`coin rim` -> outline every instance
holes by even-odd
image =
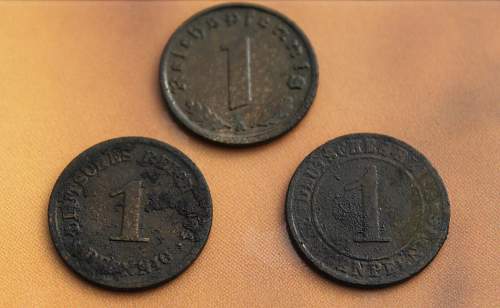
[[[160,82],[162,95],[167,104],[168,108],[175,120],[190,131],[203,138],[221,145],[245,146],[268,142],[277,138],[285,134],[298,125],[308,112],[315,98],[319,84],[319,74],[317,58],[313,48],[308,38],[295,22],[279,12],[275,10],[259,5],[244,3],[232,3],[228,4],[216,5],[204,9],[193,15],[181,24],[173,33],[170,37],[162,53],[160,63]],[[277,128],[261,134],[249,136],[238,136],[238,135],[223,137],[201,126],[196,124],[188,118],[178,105],[175,99],[169,95],[167,60],[170,45],[173,44],[173,38],[192,22],[204,15],[220,9],[225,9],[228,8],[249,8],[265,12],[281,20],[290,26],[297,34],[303,42],[308,53],[311,64],[311,82],[307,94],[298,111],[283,124]]]
[[[110,139],[100,142],[88,148],[76,156],[63,170],[55,183],[50,196],[48,211],[48,222],[49,230],[52,242],[58,255],[71,271],[87,281],[97,286],[116,291],[139,291],[156,287],[174,279],[180,275],[188,269],[200,255],[207,243],[210,235],[213,217],[213,210],[211,194],[207,183],[201,171],[189,157],[176,148],[161,141],[152,138],[136,136],[127,136]],[[56,227],[57,201],[57,195],[60,191],[60,187],[70,176],[74,168],[82,159],[103,147],[126,142],[127,143],[136,143],[154,146],[167,151],[186,164],[194,173],[200,184],[204,185],[207,193],[207,202],[209,206],[209,211],[210,219],[208,223],[208,228],[205,239],[198,249],[193,249],[182,259],[184,260],[191,255],[191,259],[186,265],[173,275],[159,279],[153,281],[139,286],[125,285],[119,285],[120,282],[114,285],[107,284],[90,278],[77,266],[77,262],[71,262],[70,260],[76,259],[69,254],[60,238],[59,232]]]
[[[301,162],[295,171],[291,179],[286,193],[285,210],[285,216],[289,237],[295,249],[305,262],[320,274],[334,281],[337,281],[350,286],[365,288],[383,288],[401,283],[415,276],[425,269],[434,259],[444,245],[448,235],[451,216],[450,206],[448,194],[443,180],[427,158],[419,151],[407,143],[393,137],[381,134],[371,133],[355,133],[351,134],[346,134],[332,139],[319,146],[309,153]],[[444,222],[446,229],[439,235],[439,240],[431,245],[437,247],[433,255],[426,255],[427,262],[421,266],[415,268],[411,271],[406,271],[404,276],[398,277],[398,279],[382,280],[378,283],[371,282],[356,279],[346,274],[341,276],[324,264],[319,258],[312,255],[305,246],[307,242],[301,236],[292,213],[293,193],[294,188],[299,180],[299,172],[311,158],[313,154],[328,144],[338,142],[344,139],[357,137],[371,137],[385,139],[395,143],[406,147],[420,156],[434,178],[438,181],[438,185],[442,187],[443,215],[445,218]]]

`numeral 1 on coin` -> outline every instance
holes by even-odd
[[[364,175],[357,181],[347,187],[348,190],[355,189],[361,189],[362,194],[361,199],[362,212],[364,224],[363,228],[360,230],[360,236],[355,237],[354,242],[387,242],[391,239],[381,236],[380,223],[380,210],[378,204],[378,177],[376,165],[373,165],[368,167]]]
[[[252,100],[251,60],[251,41],[250,37],[244,37],[243,42],[239,40],[235,43],[233,49],[223,44],[220,49],[226,53],[227,65],[226,63],[227,73],[227,85],[228,93],[227,102],[229,110],[232,111],[248,105]],[[239,61],[244,57],[245,61]]]
[[[143,198],[143,189],[142,180],[137,181],[132,181],[128,183],[120,189],[110,194],[111,197],[123,196],[123,202],[119,204],[123,207],[121,230],[120,236],[116,237],[110,237],[110,240],[117,241],[147,242],[148,242],[150,238],[144,238],[141,236],[139,227],[140,225],[141,210]]]

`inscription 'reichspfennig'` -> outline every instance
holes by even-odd
[[[217,6],[194,16],[175,32],[169,41],[163,55],[161,69],[161,82],[167,104],[175,116],[186,126],[197,134],[214,141],[233,144],[251,144],[279,136],[293,127],[306,113],[314,98],[317,86],[317,66],[314,53],[306,37],[297,26],[279,13],[257,6],[238,4]]]

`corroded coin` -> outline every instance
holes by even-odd
[[[296,125],[305,115],[312,103],[317,89],[318,73],[315,55],[307,38],[295,24],[283,15],[263,7],[242,4],[215,6],[198,14],[188,20],[173,34],[164,50],[161,62],[160,77],[164,97],[171,112],[179,122],[195,133],[216,142],[228,144],[251,144],[265,141],[283,134]]]
[[[210,193],[203,176],[191,160],[178,150],[164,143],[151,139],[136,137],[125,137],[111,140],[95,145],[78,156],[67,166],[57,181],[50,198],[49,211],[49,227],[55,247],[66,264],[77,273],[86,279],[101,286],[125,290],[137,289],[155,286],[179,275],[196,259],[206,242],[210,231],[212,214]]]
[[[295,247],[307,261],[329,277],[357,286],[383,286],[402,281],[418,273],[434,258],[446,239],[450,217],[448,197],[442,180],[426,158],[412,147],[391,137],[373,134],[353,134],[334,139],[314,150],[299,166],[290,183],[286,203],[286,213],[289,232]]]

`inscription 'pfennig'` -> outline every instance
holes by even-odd
[[[288,191],[286,208],[288,228],[295,247],[314,267],[330,277],[353,285],[366,286],[385,286],[406,280],[420,271],[434,258],[446,238],[449,221],[449,204],[444,186],[437,173],[423,155],[405,143],[392,137],[374,134],[351,134],[333,139],[313,151],[300,165],[290,183]],[[431,183],[433,194],[428,193],[424,183]]]
[[[178,276],[196,259],[207,240],[211,224],[212,212],[210,193],[202,174],[192,161],[180,151],[169,145],[154,139],[139,137],[123,137],[102,142],[88,149],[76,157],[64,170],[58,179],[51,194],[49,208],[49,225],[51,237],[62,260],[74,271],[91,282],[104,287],[120,290],[135,290],[156,286]],[[187,239],[182,237],[186,233],[192,236]]]

